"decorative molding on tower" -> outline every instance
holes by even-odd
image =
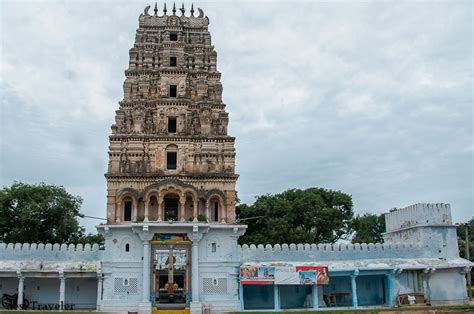
[[[161,15],[155,2],[152,16],[149,12],[151,6],[147,6],[139,17],[139,27],[136,33],[135,42],[129,53],[130,59],[128,68],[125,72],[124,97],[119,103],[110,137],[108,170],[105,176],[108,183],[108,223],[130,224],[131,219],[152,221],[166,215],[167,197],[179,197],[179,220],[190,221],[205,219],[214,223],[235,223],[235,184],[238,176],[235,172],[235,138],[228,135],[229,116],[222,100],[223,87],[220,81],[221,75],[217,69],[217,57],[208,28],[209,20],[202,9],[198,8],[199,15],[194,17],[194,6],[191,4],[190,15],[186,17],[184,3],[179,9],[180,15],[173,3],[170,16],[165,2]],[[144,199],[143,191],[148,187],[167,179],[174,179],[193,185],[199,197],[195,198],[184,193],[169,191],[157,198]],[[200,197],[211,190],[219,190],[224,197],[215,194],[210,198]],[[127,188],[137,192],[118,197],[117,193]]]

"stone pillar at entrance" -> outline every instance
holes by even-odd
[[[59,304],[61,310],[64,310],[65,304],[65,281],[66,279],[64,273],[59,273],[60,284],[59,293],[60,291]]]
[[[149,241],[145,240],[143,242],[143,291],[142,300],[143,302],[147,302],[149,301],[150,289],[150,250],[151,246]]]
[[[150,279],[151,255],[150,257],[151,251],[151,245],[148,238],[142,239],[143,243],[143,266],[142,289],[143,287],[142,294],[142,301],[139,305],[139,312],[142,313],[147,313],[147,314],[151,312],[150,291]]]
[[[192,250],[191,254],[192,259],[191,264],[191,278],[192,300],[190,309],[192,314],[198,314],[202,313],[202,304],[200,303],[199,288],[199,242],[202,237],[198,232],[198,226],[194,224],[193,228],[193,232],[190,238],[192,241]]]
[[[22,309],[24,292],[24,276],[22,273],[18,272],[17,274],[19,279],[18,290],[18,294],[17,305],[19,310],[21,310]]]

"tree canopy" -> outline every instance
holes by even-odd
[[[36,184],[29,184],[17,182],[11,186],[3,188],[0,192],[0,242],[27,243],[76,243],[89,241],[97,243],[101,243],[101,237],[95,236],[90,234],[85,236],[83,227],[79,225],[78,217],[81,217],[80,209],[82,202],[81,197],[72,195],[61,186],[49,185],[44,183]]]
[[[469,247],[469,259],[474,262],[474,217],[473,217],[466,223],[458,224],[456,229],[457,229],[458,242],[460,254],[460,256],[466,258],[467,260],[466,247],[466,239],[465,237],[466,227],[468,231]]]
[[[379,215],[366,213],[362,215],[358,215],[353,218],[350,225],[354,235],[352,239],[352,243],[383,243],[383,235],[381,234],[385,232],[385,218],[383,213]]]
[[[281,193],[272,195],[269,194],[257,197],[255,203],[251,205],[242,204],[237,207],[237,217],[242,223],[249,224],[246,233],[239,240],[239,244],[310,243],[333,243],[347,234],[350,220],[353,216],[353,205],[351,196],[342,192],[318,188],[309,188],[304,190],[298,189],[291,189]]]

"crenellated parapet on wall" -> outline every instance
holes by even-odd
[[[459,258],[455,227],[452,223],[450,204],[439,203],[437,204],[416,204],[387,213],[385,217],[387,231],[384,235],[385,243],[355,244],[277,244],[273,246],[269,245],[264,246],[246,245],[239,247],[242,262],[252,261],[337,261],[350,260],[420,258]]]
[[[432,252],[434,256],[446,258],[454,258],[459,257],[459,252],[457,243],[456,226],[452,224],[451,209],[449,204],[441,203],[436,203],[432,204],[426,203],[419,203],[407,207],[395,210],[385,214],[385,218],[387,231],[384,235],[384,239],[385,243],[395,244],[408,243],[418,243]]]
[[[419,203],[407,207],[395,210],[386,214],[385,215],[386,228],[387,232],[395,231],[416,226],[435,225],[452,225],[451,210],[449,204],[441,203],[429,204],[431,203]]]
[[[240,257],[242,262],[248,262],[253,261],[257,262],[268,261],[298,261],[302,262],[319,261],[339,261],[350,260],[373,259],[396,258],[426,258],[433,257],[433,252],[417,244],[399,244],[363,243],[361,244],[357,243],[355,244],[289,244],[262,245],[247,245],[239,246]]]
[[[8,260],[13,261],[17,260],[22,261],[35,261],[39,260],[48,261],[99,261],[101,256],[101,251],[98,244],[93,245],[89,244],[81,245],[83,244],[72,244],[68,245],[64,244],[38,244],[20,243],[12,244],[0,243],[0,260]]]

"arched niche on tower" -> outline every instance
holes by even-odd
[[[213,222],[215,223],[220,222],[225,223],[227,219],[227,216],[225,202],[225,196],[223,192],[214,188],[207,193],[206,202],[207,215],[209,222]]]
[[[178,153],[178,146],[174,144],[170,144],[165,147],[164,169],[169,172],[173,172],[177,171],[178,167],[178,162],[179,158]]]
[[[120,223],[121,222],[131,222],[136,220],[137,214],[139,194],[135,189],[131,188],[125,188],[120,190],[117,194],[116,205],[116,222]]]
[[[169,219],[166,218],[176,218],[174,217],[168,217],[167,211],[177,211],[178,221],[188,221],[197,219],[197,215],[198,201],[198,194],[195,188],[191,185],[185,183],[177,179],[166,179],[164,180],[146,187],[144,193],[145,205],[145,217],[152,221],[155,220],[160,221]],[[152,205],[156,199],[156,207]]]

